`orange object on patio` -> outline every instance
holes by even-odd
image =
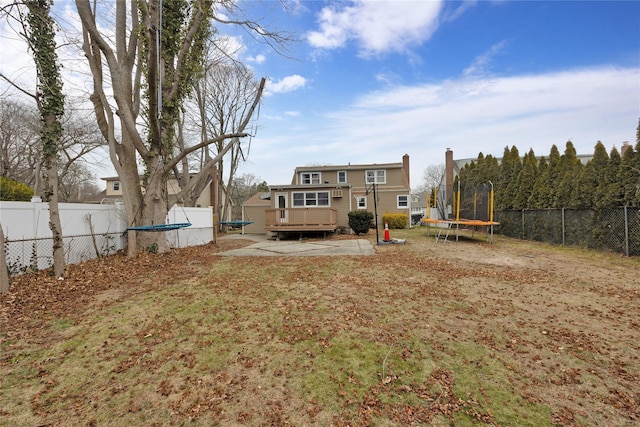
[[[388,222],[385,222],[384,238],[382,239],[385,241],[389,241],[391,240],[388,226]]]

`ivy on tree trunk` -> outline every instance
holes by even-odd
[[[41,121],[42,164],[46,176],[42,190],[43,199],[49,203],[50,226],[53,240],[53,274],[59,278],[64,272],[64,258],[62,233],[58,205],[58,153],[62,130],[61,119],[64,113],[64,96],[62,92],[62,82],[55,41],[55,24],[50,15],[51,0],[30,0],[25,3],[28,9],[27,22],[27,40],[34,57],[37,73],[37,90],[36,99]]]

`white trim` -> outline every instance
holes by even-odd
[[[299,176],[300,184],[301,185],[317,185],[322,183],[322,173],[318,171],[314,172],[300,172]],[[309,182],[304,182],[304,176],[308,176],[308,178]],[[314,175],[317,175],[317,182],[314,182]]]
[[[387,173],[386,169],[367,169],[369,170],[365,170],[365,183],[368,185],[373,183],[380,184],[386,184]],[[369,181],[369,174],[373,172],[373,179]],[[379,176],[381,172],[383,176],[381,179]]]
[[[357,195],[353,197],[356,199],[356,209],[361,210],[366,210],[367,208],[367,199],[366,195],[364,196],[357,196]],[[364,205],[362,206],[360,206],[360,202],[361,200],[364,201]]]
[[[291,191],[292,208],[307,208],[312,207],[323,208],[331,206],[331,199],[329,190],[324,190],[320,191]],[[294,197],[297,194],[303,194],[302,205],[296,205],[296,201]],[[327,204],[320,205],[319,202],[320,201],[319,194],[326,194],[326,198]],[[315,204],[309,204],[307,203],[312,200],[315,200]],[[314,195],[313,199],[306,197],[312,194]]]
[[[288,223],[289,217],[288,219],[289,214],[287,209],[289,205],[289,202],[288,198],[289,194],[285,192],[276,192],[274,195],[274,207],[277,209],[286,209],[281,212],[280,218],[277,218],[280,223]],[[284,200],[284,206],[283,208],[279,206],[279,201]]]
[[[397,209],[410,209],[409,196],[405,194],[401,194],[396,196],[397,205]],[[403,206],[401,206],[400,202],[400,198],[402,197],[405,198],[405,205]]]

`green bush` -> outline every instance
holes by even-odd
[[[387,213],[383,215],[383,225],[386,221],[388,223],[389,229],[405,229],[408,222],[408,218],[407,214],[391,213]]]
[[[374,216],[373,213],[363,210],[358,210],[356,211],[352,211],[348,213],[349,223],[350,228],[357,234],[366,234],[369,229]]]
[[[30,201],[34,193],[32,189],[27,185],[14,180],[3,177],[0,177],[0,200],[5,201]]]

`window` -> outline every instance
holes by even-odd
[[[301,184],[320,184],[321,182],[321,174],[318,172],[310,172],[308,173],[302,173],[300,174],[301,180]]]
[[[292,194],[293,202],[293,207],[302,207],[325,206],[329,206],[329,191],[324,191],[322,192],[295,192]]]
[[[338,171],[337,174],[337,183],[345,183],[347,182],[347,178],[346,177],[347,175],[346,171]]]
[[[397,198],[397,208],[399,209],[408,208],[408,196],[406,195],[398,195]]]
[[[367,200],[366,196],[356,196],[357,205],[357,209],[367,209]]]
[[[115,191],[119,191],[120,189],[120,182],[118,181],[113,181],[113,190]]]
[[[385,184],[386,182],[386,170],[368,170],[364,173],[366,173],[366,183],[369,184],[375,183],[378,184]]]

